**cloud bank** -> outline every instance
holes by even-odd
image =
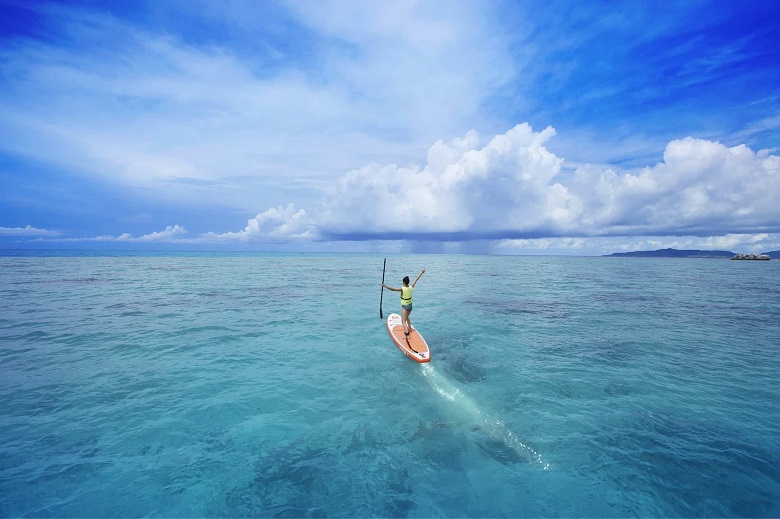
[[[0,236],[56,236],[62,233],[58,231],[39,228],[35,228],[27,224],[25,227],[17,227],[13,228],[7,227],[0,227]]]
[[[103,235],[92,237],[67,237],[48,239],[39,238],[37,241],[66,242],[102,242],[125,243],[161,243],[184,242],[189,241],[183,237],[187,235],[188,231],[183,227],[179,225],[168,226],[162,231],[152,232],[148,234],[140,236],[134,236],[129,233],[123,233],[117,236],[107,235]]]
[[[780,157],[767,151],[754,152],[744,145],[729,147],[717,142],[691,138],[672,141],[666,146],[663,162],[637,170],[624,170],[594,165],[580,165],[573,169],[544,146],[556,133],[551,126],[537,133],[527,124],[521,124],[481,145],[475,131],[449,143],[437,142],[429,149],[424,167],[371,164],[342,176],[317,205],[305,214],[295,213],[286,219],[280,212],[275,213],[279,219],[266,233],[279,237],[288,233],[299,235],[301,226],[308,222],[320,239],[383,239],[426,238],[454,240],[661,235],[692,236],[780,232]]]
[[[667,143],[662,162],[633,171],[590,164],[569,165],[545,146],[557,134],[552,126],[536,132],[526,122],[484,141],[474,130],[449,142],[438,141],[429,148],[423,166],[372,163],[340,176],[310,208],[298,208],[292,203],[266,209],[248,221],[242,230],[226,232],[207,232],[191,238],[180,224],[136,238],[128,234],[90,238],[95,241],[264,244],[334,241],[409,240],[440,242],[489,240],[496,251],[547,250],[582,251],[600,247],[623,248],[610,238],[618,237],[637,248],[678,245],[717,248],[774,246],[780,227],[780,157],[769,150],[754,151],[743,145],[729,147],[717,142],[689,137]]]
[[[294,204],[289,204],[285,207],[271,208],[259,214],[254,218],[248,220],[247,225],[244,229],[236,232],[218,233],[211,232],[203,234],[200,239],[204,241],[221,242],[258,243],[279,241],[284,242],[292,240],[317,239],[317,235],[314,226],[305,210],[296,210]]]

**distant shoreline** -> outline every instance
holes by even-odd
[[[780,251],[765,252],[760,254],[742,254],[729,251],[717,250],[680,250],[669,248],[649,251],[618,252],[602,256],[605,257],[617,257],[672,258],[714,259],[729,259],[753,261],[757,260],[761,261],[765,261],[769,259],[780,259]]]

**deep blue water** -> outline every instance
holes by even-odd
[[[390,341],[379,314],[382,255],[147,254],[72,255],[68,257],[0,256],[0,516],[151,517],[778,517],[780,506],[780,262],[737,262],[722,260],[559,257],[436,256],[388,255],[386,282],[392,285],[427,268],[416,289],[412,322],[431,346],[433,362],[420,366],[403,355]],[[398,294],[384,292],[382,313],[398,312]]]

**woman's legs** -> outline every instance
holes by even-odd
[[[402,320],[402,324],[404,328],[405,334],[409,335],[412,329],[409,317],[411,311],[406,309],[402,308],[401,314]]]

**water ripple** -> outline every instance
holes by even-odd
[[[382,259],[368,255],[322,256],[230,255],[80,257],[0,259],[0,516],[398,517],[404,516],[596,516],[601,517],[780,516],[780,354],[775,346],[780,343],[780,268],[746,269],[729,262],[622,260],[607,258],[542,258],[403,256],[390,257],[388,275],[397,278],[424,265],[428,272],[416,289],[413,321],[431,345],[434,360],[424,367],[408,360],[389,340],[376,310]],[[385,315],[394,310],[398,300],[385,298]],[[482,280],[477,295],[468,282]]]

